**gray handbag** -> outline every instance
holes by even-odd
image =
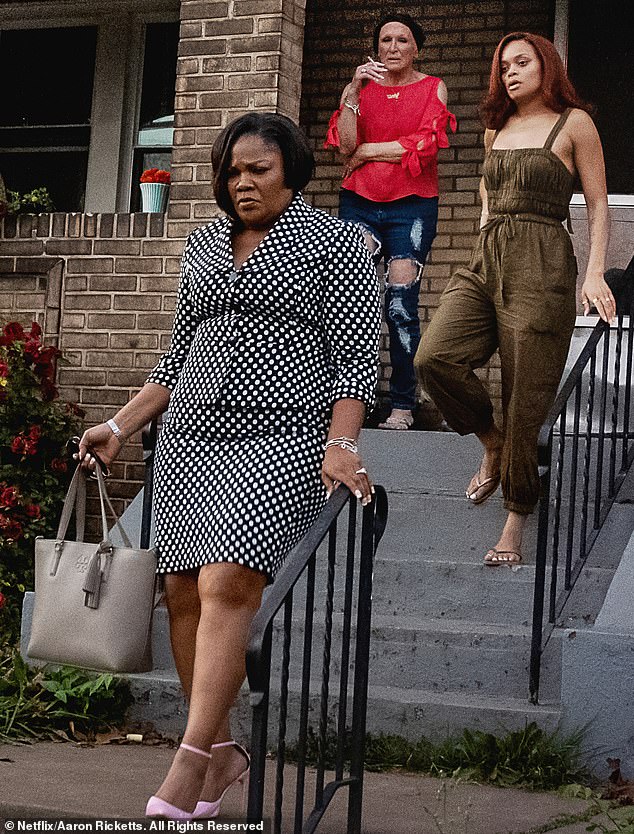
[[[86,473],[78,466],[70,485],[63,507],[56,540],[39,537],[35,543],[35,600],[27,655],[33,659],[112,672],[143,672],[152,669],[151,646],[151,628],[156,585],[156,556],[154,550],[134,549],[120,524],[116,521],[125,546],[114,546],[109,539],[106,517],[106,504],[117,519],[108,497],[100,467],[96,469],[100,500],[103,537],[100,545],[84,542],[86,499]],[[74,508],[76,517],[77,541],[65,541],[65,535]]]

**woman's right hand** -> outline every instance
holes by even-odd
[[[117,458],[123,446],[110,428],[105,422],[85,431],[80,440],[79,447],[79,461],[83,468],[91,472],[95,470],[97,462],[91,452],[96,453],[104,464],[109,468],[111,463]]]
[[[356,68],[351,84],[351,90],[355,92],[359,92],[366,82],[371,80],[382,81],[388,69],[380,62],[369,61]]]

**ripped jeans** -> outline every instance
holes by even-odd
[[[392,371],[390,383],[391,408],[412,410],[416,403],[416,379],[413,362],[420,339],[420,325],[418,307],[421,273],[436,233],[439,198],[411,196],[385,203],[371,201],[343,188],[340,193],[339,217],[360,227],[364,233],[368,246],[376,264],[383,260],[386,268],[385,314],[390,338],[390,356]],[[390,281],[390,274],[396,260],[411,263],[411,280],[404,280],[404,268],[399,265],[399,281]]]

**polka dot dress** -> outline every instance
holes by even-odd
[[[154,492],[155,542],[159,558],[158,572],[178,572],[217,562],[233,562],[264,573],[271,582],[288,554],[312,524],[327,498],[320,475],[330,411],[335,400],[351,397],[373,405],[377,369],[380,316],[377,277],[360,234],[351,226],[310,207],[298,196],[239,270],[234,270],[231,246],[232,219],[225,218],[191,233],[184,251],[171,347],[147,379],[173,391],[157,447]]]

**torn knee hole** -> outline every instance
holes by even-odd
[[[411,258],[391,258],[387,266],[387,271],[386,280],[389,285],[394,286],[407,287],[411,286],[420,280],[423,268],[423,264]]]

